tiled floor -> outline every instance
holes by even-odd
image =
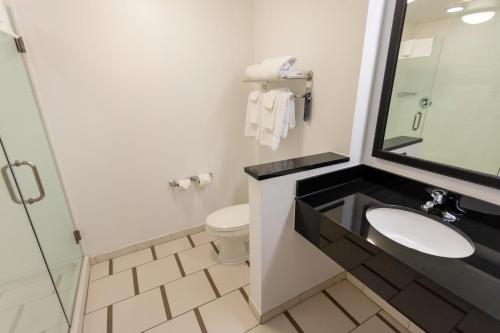
[[[140,332],[155,333],[172,332],[191,333],[276,333],[295,332],[318,333],[327,332],[380,333],[408,332],[349,282],[344,280],[299,304],[288,311],[259,326],[248,305],[249,264],[223,265],[217,259],[217,241],[205,232],[196,234],[100,263],[92,266],[84,326],[84,333],[136,333]]]

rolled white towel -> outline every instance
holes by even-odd
[[[246,74],[249,79],[260,79],[264,78],[263,68],[262,65],[258,64],[259,65],[252,65],[246,68]]]
[[[279,57],[267,59],[263,61],[261,65],[263,74],[267,77],[272,77],[277,76],[279,77],[286,76],[292,71],[295,64],[298,58],[291,56],[282,56],[284,57]]]

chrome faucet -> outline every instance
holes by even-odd
[[[447,191],[440,189],[434,189],[431,193],[432,201],[428,201],[421,206],[423,210],[429,213],[438,213],[441,217],[443,222],[451,223],[455,222],[462,216],[465,211],[459,207],[458,201],[455,202],[455,205],[458,211],[457,213],[450,212],[445,206],[449,198]],[[441,206],[439,210],[436,206]]]

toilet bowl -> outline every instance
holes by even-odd
[[[218,244],[219,246],[219,259],[222,263],[231,264],[236,264],[248,260],[248,250],[249,226],[249,204],[243,204],[228,207],[218,210],[210,214],[206,220],[206,231],[215,237],[219,238]]]

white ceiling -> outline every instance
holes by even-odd
[[[416,0],[409,4],[406,16],[406,21],[413,23],[419,23],[426,22],[453,16],[456,15],[462,15],[466,12],[471,12],[500,7],[500,0]],[[452,14],[446,13],[446,9],[455,6],[461,6],[465,7],[465,11],[463,12]]]

